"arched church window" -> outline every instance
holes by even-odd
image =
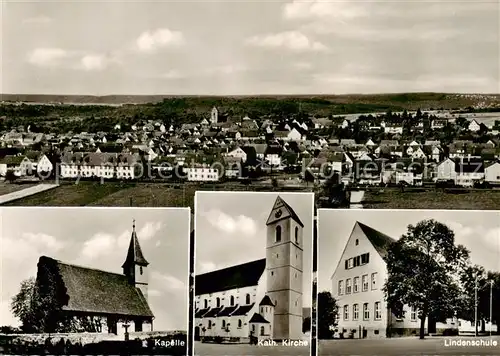
[[[282,229],[281,231],[281,226],[278,225],[276,228],[276,234],[275,238],[276,242],[280,242],[281,240],[281,235]]]
[[[295,227],[295,243],[298,244],[299,242],[299,231],[298,227]]]
[[[246,294],[246,304],[249,305],[250,303],[250,294]]]
[[[230,299],[230,305],[233,306],[234,306],[234,296],[231,296]]]
[[[220,307],[220,299],[218,296],[216,299],[216,306],[217,308]]]

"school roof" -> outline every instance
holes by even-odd
[[[256,286],[261,277],[264,272],[266,265],[266,258],[257,260],[207,273],[202,274],[195,276],[195,295],[200,295],[224,291],[238,288],[242,288],[252,286]]]
[[[386,255],[389,245],[395,242],[395,240],[387,235],[364,224],[359,222],[356,222],[365,235],[369,240],[377,251],[382,257]]]
[[[140,289],[129,283],[128,278],[124,275],[68,264],[42,255],[39,260],[38,267],[37,281],[42,285],[49,283],[60,287],[65,300],[62,310],[81,313],[117,315],[141,317],[153,317],[153,313]]]

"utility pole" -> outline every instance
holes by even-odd
[[[478,335],[477,325],[478,311],[478,275],[476,272],[475,283],[475,322],[475,337],[479,336]]]
[[[494,284],[493,278],[490,282],[490,327],[489,325],[490,333],[490,338],[492,335],[492,307],[493,287],[493,282]]]

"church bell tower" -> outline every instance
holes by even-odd
[[[292,208],[278,195],[267,221],[267,249],[266,253],[267,293],[274,305],[273,339],[279,340],[288,339],[302,339],[302,330],[303,306],[302,301],[303,279],[303,224]]]
[[[126,259],[122,266],[124,275],[128,277],[129,283],[140,289],[146,300],[148,299],[148,272],[147,268],[149,264],[143,255],[136,232],[135,220],[133,220],[133,229]]]

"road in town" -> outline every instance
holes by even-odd
[[[318,356],[349,356],[353,355],[360,356],[368,355],[372,356],[405,356],[428,355],[481,355],[496,356],[500,355],[500,336],[494,336],[490,339],[489,337],[480,337],[476,338],[468,337],[430,337],[423,340],[416,338],[400,338],[369,340],[370,339],[360,340],[353,339],[345,340],[323,340],[319,341]],[[486,343],[490,340],[496,341],[497,347],[490,347],[484,346],[480,347],[472,346],[448,346],[450,341],[459,341],[477,341],[481,340]]]

